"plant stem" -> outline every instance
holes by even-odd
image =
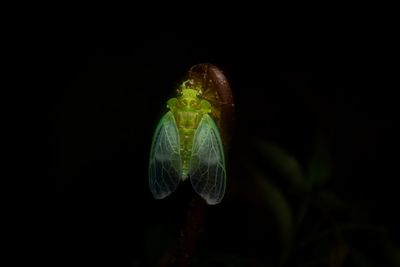
[[[186,267],[190,266],[195,253],[200,235],[203,229],[205,218],[205,212],[206,204],[204,200],[199,197],[200,196],[195,195],[192,199],[187,215],[186,220],[185,228],[182,230],[178,248],[177,263],[177,267]]]

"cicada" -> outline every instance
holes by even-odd
[[[188,80],[181,84],[177,97],[167,100],[167,112],[161,119],[155,131],[151,147],[149,166],[149,184],[151,192],[156,199],[161,199],[166,197],[176,190],[181,180],[182,181],[190,180],[195,191],[210,205],[218,204],[223,199],[226,185],[226,171],[223,144],[219,130],[211,115],[212,105],[206,99],[202,98],[202,89],[196,87],[192,81]]]

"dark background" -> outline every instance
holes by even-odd
[[[47,32],[51,37],[42,46],[47,63],[46,74],[50,88],[46,95],[51,128],[48,132],[51,151],[49,174],[54,183],[54,211],[56,215],[52,246],[53,266],[155,266],[161,256],[173,248],[185,220],[190,184],[181,184],[176,193],[161,201],[153,200],[148,187],[147,174],[149,151],[153,132],[169,98],[192,65],[206,62],[214,64],[223,70],[231,85],[236,106],[235,130],[228,160],[228,185],[225,199],[221,204],[208,208],[206,219],[195,260],[197,266],[308,266],[384,266],[394,266],[399,263],[398,198],[396,183],[398,175],[394,132],[396,99],[389,81],[394,72],[390,67],[389,39],[386,34],[373,24],[357,23],[340,27],[315,23],[305,26],[293,22],[283,26],[281,21],[279,27],[271,25],[248,29],[223,24],[209,30],[175,28],[159,30],[127,25],[90,24],[82,26],[58,25]]]

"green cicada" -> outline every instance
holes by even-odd
[[[149,184],[151,192],[156,199],[162,199],[174,192],[178,186],[179,182],[189,179],[194,189],[208,204],[213,205],[218,203],[223,199],[226,185],[226,171],[223,145],[218,127],[211,116],[212,107],[210,102],[201,97],[202,92],[201,89],[197,88],[188,80],[182,84],[177,97],[168,100],[167,107],[169,110],[161,119],[156,129],[153,139],[151,148],[149,168]]]

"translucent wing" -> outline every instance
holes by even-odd
[[[189,170],[189,174],[192,185],[197,193],[203,197],[209,205],[213,205],[219,203],[222,199],[225,193],[226,179],[225,161],[221,139],[218,129],[213,120],[210,116],[206,114],[203,117],[195,134],[193,144]]]
[[[163,117],[159,123],[154,135],[150,154],[149,173],[149,186],[154,198],[161,199],[167,196],[171,193],[175,191],[179,183],[182,170],[182,165],[180,153],[180,149],[179,134],[173,114],[169,110]]]

